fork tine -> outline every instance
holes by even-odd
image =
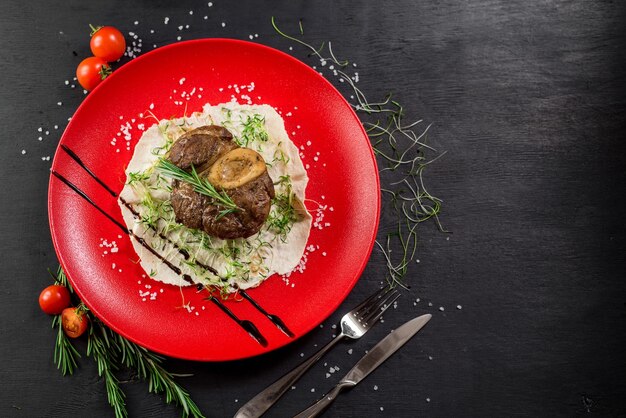
[[[355,312],[355,316],[360,317],[358,318],[363,318],[369,314],[372,310],[377,309],[382,305],[381,301],[383,301],[387,298],[392,294],[398,290],[391,288],[386,288],[386,291],[379,296],[371,299],[367,301],[368,303],[359,310]]]
[[[390,293],[378,303],[376,309],[373,309],[362,321],[363,324],[368,325],[373,322],[376,322],[391,305],[400,297],[400,293],[396,291]]]
[[[393,289],[388,287],[384,287],[375,292],[374,294],[369,297],[360,304],[357,307],[353,308],[351,312],[357,313],[365,307],[371,305],[369,304],[375,300],[375,299],[380,297],[388,292]]]

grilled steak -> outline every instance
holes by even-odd
[[[261,163],[263,168],[260,175],[250,179],[242,173],[241,178],[247,180],[233,188],[223,189],[217,184],[213,184],[217,190],[224,190],[239,208],[235,211],[220,217],[220,213],[224,208],[213,203],[211,198],[196,192],[189,183],[175,180],[172,184],[171,202],[177,221],[190,228],[203,230],[208,234],[223,239],[246,238],[258,232],[269,215],[271,200],[274,196],[274,187],[261,156],[250,150],[245,149],[229,154],[239,148],[229,131],[222,127],[211,125],[198,128],[183,134],[173,145],[168,158],[172,163],[185,170],[190,170],[192,164],[200,176],[206,178],[212,166],[220,159],[216,167],[222,168],[220,164],[224,164],[224,172],[228,179],[229,184],[236,184],[239,173],[229,169],[242,166],[248,169],[246,164],[240,164],[244,157],[250,158],[249,154],[255,154],[253,160],[257,172]]]

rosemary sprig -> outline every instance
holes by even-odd
[[[89,331],[87,351],[87,355],[93,357],[97,364],[98,370],[98,375],[104,379],[107,393],[108,402],[113,407],[116,418],[123,418],[128,417],[125,401],[125,395],[119,385],[119,381],[113,372],[118,369],[117,362],[117,349],[111,340],[107,338],[106,332],[102,324],[93,320]]]
[[[148,381],[149,391],[156,394],[164,393],[166,402],[175,404],[183,408],[183,417],[205,418],[187,391],[180,386],[173,378],[182,377],[189,375],[176,375],[165,370],[162,364],[163,358],[128,340],[107,327],[95,317],[83,303],[79,302],[76,307],[88,316],[90,325],[87,344],[87,356],[95,359],[98,369],[98,375],[104,379],[107,394],[107,398],[114,411],[116,418],[127,418],[128,414],[125,401],[126,397],[120,386],[120,382],[115,373],[123,367],[136,370],[139,379]],[[55,346],[54,362],[64,375],[71,374],[78,366],[76,358],[81,356],[68,337],[64,334],[61,324],[61,316],[57,315],[52,318],[52,326],[58,328]],[[56,275],[49,271],[56,282],[67,287],[74,301],[79,301],[60,266]]]
[[[149,391],[155,393],[165,393],[166,403],[175,403],[183,408],[183,417],[187,417],[191,416],[199,418],[203,416],[197,405],[193,402],[188,392],[174,381],[174,375],[164,369],[162,365],[163,358],[130,341],[118,334],[113,334],[111,330],[112,337],[116,337],[122,358],[122,363],[127,367],[135,369],[140,379],[148,381],[149,387]]]
[[[68,374],[72,375],[77,366],[77,358],[81,357],[79,353],[69,340],[62,328],[61,321],[61,315],[55,315],[52,320],[52,328],[57,328],[57,335],[55,340],[55,344],[53,360],[57,367],[64,376]]]
[[[52,329],[57,328],[57,332],[54,351],[53,360],[57,367],[65,377],[66,374],[72,375],[77,366],[77,358],[81,357],[79,353],[72,344],[62,328],[61,315],[55,315],[52,319]],[[48,272],[57,284],[65,286],[69,291],[72,296],[73,293],[73,289],[60,265],[55,275],[49,268]]]
[[[219,217],[235,211],[239,209],[232,199],[224,191],[218,192],[212,184],[207,180],[199,176],[192,164],[190,173],[178,167],[172,163],[164,159],[160,159],[156,166],[166,177],[186,182],[192,185],[195,191],[199,193],[207,196],[214,200],[213,201],[226,209],[220,211]]]

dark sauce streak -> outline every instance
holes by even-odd
[[[223,303],[213,296],[209,296],[207,299],[211,301],[215,304],[228,316],[237,323],[252,337],[260,344],[264,347],[267,347],[268,343],[265,338],[251,321],[239,319],[230,309],[226,307]]]
[[[189,259],[190,255],[186,250],[182,249],[174,242],[162,233],[158,231],[152,226],[148,226],[162,239],[168,242],[175,247],[182,256],[187,260]],[[136,219],[140,219],[140,215],[133,206],[120,196],[119,199],[122,204],[129,210]],[[218,271],[210,266],[204,264],[197,260],[194,262],[204,269],[219,277]]]
[[[179,275],[181,275],[181,270],[161,255],[148,244],[143,238],[136,235],[100,207],[79,188],[74,184],[52,169],[51,173],[73,190],[116,225],[125,233],[132,237],[145,248],[158,258],[172,270]],[[182,274],[182,279],[193,284],[191,277],[186,274]]]
[[[122,230],[126,234],[132,237],[145,248],[188,283],[193,284],[192,278],[187,274],[183,274],[180,268],[174,265],[149,245],[143,238],[138,236],[132,231],[115,219],[94,202],[89,196],[76,185],[54,170],[50,170],[52,174],[64,183]],[[267,347],[268,343],[265,338],[251,321],[239,319],[235,314],[217,299],[210,295],[207,299],[214,303],[225,313],[240,326],[263,347]],[[118,195],[90,170],[74,152],[67,146],[61,145],[62,149],[76,162],[113,197],[118,198]],[[266,312],[246,293],[242,290],[242,294],[248,300],[260,311],[276,324],[281,330],[291,337],[293,337],[293,335],[279,318]],[[151,227],[161,238],[170,242],[183,256],[187,260],[190,254],[185,250],[180,248],[165,236]],[[140,218],[140,214],[124,199],[120,195],[119,199],[126,208],[132,213],[135,218]],[[195,262],[203,268],[219,277],[218,272],[213,268],[197,261]],[[200,291],[205,287],[201,284],[197,284],[196,288]]]
[[[239,288],[239,293],[247,300],[258,310],[264,315],[273,323],[284,333],[291,338],[294,338],[295,335],[277,315],[271,314],[264,310],[245,290]]]
[[[70,148],[65,145],[61,145],[61,148],[75,161],[95,180],[104,188],[114,197],[117,197],[117,194],[110,188],[90,170],[83,162]]]
[[[78,155],[65,145],[61,145],[61,147],[68,155],[109,193],[113,197],[117,198],[118,194],[113,191],[109,186],[90,170],[78,156]],[[190,257],[189,253],[186,250],[182,249],[163,234],[155,229],[154,227],[150,226],[150,227],[160,238],[169,242],[175,247],[184,258],[187,261]],[[140,214],[124,199],[120,195],[119,199],[125,207],[127,207],[136,219],[140,219]],[[200,262],[195,260],[196,264],[197,264],[204,269],[219,277],[217,270]],[[184,277],[185,280],[188,280]]]

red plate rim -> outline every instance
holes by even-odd
[[[55,222],[52,213],[52,206],[51,191],[53,187],[54,176],[50,175],[48,187],[48,218],[53,245],[59,261],[75,291],[82,301],[88,306],[95,316],[102,320],[109,328],[132,341],[152,351],[165,355],[186,360],[213,362],[231,361],[254,357],[265,354],[290,344],[307,334],[330,316],[338,308],[355,286],[366,266],[374,246],[379,225],[381,208],[380,181],[375,154],[369,141],[366,142],[376,174],[376,187],[378,191],[375,209],[375,219],[366,256],[362,258],[361,262],[349,284],[335,303],[327,305],[323,313],[310,326],[290,340],[286,340],[268,350],[250,355],[236,355],[224,356],[220,359],[206,358],[185,355],[177,352],[173,352],[148,341],[141,341],[126,333],[115,324],[107,320],[106,316],[102,316],[98,310],[92,308],[90,296],[82,292],[80,288],[75,285],[76,281],[73,279],[71,269],[67,270],[67,261],[60,249],[59,237],[55,231]],[[78,107],[74,114],[79,113],[93,98],[93,93],[106,87],[110,81],[119,75],[132,70],[134,66],[151,56],[184,45],[217,42],[223,42],[264,49],[271,53],[280,55],[305,71],[314,73],[350,111],[351,115],[359,126],[363,137],[369,138],[360,120],[349,103],[339,91],[324,77],[305,63],[284,52],[262,44],[237,39],[225,38],[202,38],[191,40],[183,41],[163,46],[141,55],[117,69],[90,93],[85,98]],[[58,154],[61,152],[60,147],[66,135],[74,123],[74,117],[71,118],[57,146],[51,170],[55,168]]]

